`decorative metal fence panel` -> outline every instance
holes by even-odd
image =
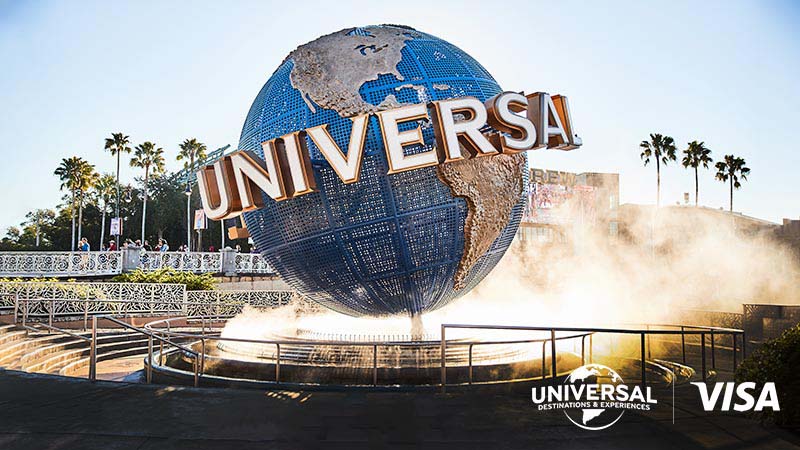
[[[6,313],[9,311],[13,310],[15,304],[16,296],[11,293],[0,293],[0,313]]]
[[[7,277],[51,277],[77,275],[89,276],[96,275],[110,275],[122,273],[122,252],[118,251],[112,252],[0,252],[0,276]]]
[[[286,305],[298,299],[293,291],[273,290],[237,290],[215,291],[187,291],[187,316],[216,315],[235,315],[241,313],[246,305],[262,308],[275,308]]]
[[[237,253],[235,256],[235,265],[237,273],[271,274],[275,273],[273,268],[269,264],[265,258],[260,254],[254,253]]]
[[[146,301],[162,300],[167,302],[184,301],[185,286],[181,284],[147,283],[82,282],[1,282],[0,287],[0,294],[18,294],[20,299],[43,299],[68,300],[72,299]]]
[[[686,309],[681,311],[681,315],[680,322],[692,325],[699,325],[741,329],[743,322],[743,314],[741,313],[693,309]]]
[[[107,314],[130,315],[146,313],[150,314],[172,312],[181,313],[185,299],[185,286],[181,284],[163,284],[87,282],[2,282],[0,286],[0,295],[17,295],[20,300],[32,300],[23,305],[28,316],[34,317],[41,316],[65,317],[98,314]]]
[[[150,315],[183,315],[185,310],[185,302],[175,300],[100,300],[78,299],[70,300],[66,299],[56,300],[37,299],[35,300],[21,301],[17,314],[26,316],[28,320],[47,317],[60,318],[69,318],[86,317],[94,315],[110,315],[122,317]]]
[[[180,315],[191,317],[204,316],[231,316],[241,313],[246,305],[262,308],[276,308],[297,301],[303,301],[292,291],[278,290],[185,291],[183,284],[139,283],[27,282],[0,282],[0,310],[13,310],[16,296],[22,301],[19,312],[31,319],[57,317],[73,317],[106,314],[125,316],[167,314]]]
[[[757,341],[763,341],[780,336],[785,330],[794,326],[800,323],[800,305],[781,305],[759,304],[743,304],[743,328],[747,334],[748,340]]]
[[[249,274],[275,274],[274,270],[262,255],[255,253],[236,253],[230,250],[221,252],[145,252],[131,247],[122,251],[106,252],[0,252],[0,277],[16,278],[55,277],[73,277],[114,275],[139,268],[144,271],[153,271],[163,269],[170,269],[198,273],[210,273],[231,272]]]
[[[214,273],[222,271],[222,254],[217,252],[151,252],[141,252],[139,268],[145,271],[153,271],[166,268],[170,268],[175,270],[202,273],[210,272]]]

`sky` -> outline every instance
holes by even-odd
[[[292,49],[319,36],[348,27],[385,23],[408,25],[451,42],[480,61],[506,90],[568,95],[576,129],[583,139],[583,148],[573,151],[540,150],[529,154],[531,166],[577,172],[620,172],[622,203],[655,203],[655,167],[641,165],[639,143],[655,132],[673,136],[680,150],[691,140],[705,141],[715,158],[729,153],[745,158],[753,173],[734,197],[734,209],[769,221],[800,217],[800,190],[796,133],[800,125],[800,4],[787,1],[630,2],[532,1],[427,1],[245,2],[156,1],[150,2],[0,1],[0,194],[0,230],[21,223],[27,210],[56,206],[62,194],[53,171],[63,158],[75,155],[88,159],[101,172],[113,173],[116,160],[103,149],[104,139],[119,130],[131,136],[134,145],[149,140],[166,149],[169,170],[182,167],[175,159],[180,141],[195,136],[211,149],[230,144],[235,148],[248,109],[262,85]],[[662,203],[675,203],[694,190],[694,174],[674,162],[662,171]],[[709,170],[700,174],[700,204],[727,208],[728,190]],[[131,181],[139,172],[123,164],[122,182]]]

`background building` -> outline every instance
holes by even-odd
[[[795,253],[795,257],[800,259],[800,220],[784,218],[782,223],[775,231],[775,237],[780,241],[792,248]]]
[[[615,173],[574,173],[536,168],[531,168],[527,187],[528,203],[525,210],[518,234],[520,241],[528,243],[573,243],[586,233],[600,233],[613,239],[617,236],[618,230],[617,212],[619,204],[619,175]]]

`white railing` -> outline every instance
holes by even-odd
[[[209,272],[214,273],[222,271],[222,253],[200,252],[151,252],[141,252],[139,268],[144,271],[153,271],[168,268],[180,271],[185,271],[199,273],[204,273]]]
[[[0,282],[0,295],[5,294],[17,296],[22,299],[69,300],[81,300],[86,299],[97,300],[163,301],[168,302],[185,301],[185,285],[181,284],[151,283],[82,282],[20,282]]]
[[[273,274],[276,273],[263,256],[255,253],[236,253],[232,250],[226,249],[220,252],[165,252],[141,251],[136,248],[126,248],[121,251],[105,252],[0,252],[0,277],[12,278],[101,276],[118,274],[138,269],[148,272],[163,269],[200,273],[218,273]]]
[[[281,290],[211,290],[209,291],[187,291],[187,312],[189,316],[199,316],[212,314],[233,316],[242,312],[245,305],[269,309],[287,305],[291,302],[301,301],[294,291]]]
[[[51,277],[77,275],[89,276],[96,275],[110,275],[122,273],[122,252],[118,251],[111,252],[0,252],[0,277]]]
[[[302,302],[304,308],[315,308],[292,291],[276,290],[186,291],[184,284],[145,283],[81,282],[0,282],[0,313],[7,314],[13,311],[19,316],[24,315],[26,319],[36,320],[45,318],[83,317],[85,321],[90,315],[107,314],[122,316],[140,315],[175,314],[188,316],[219,315],[233,316],[242,312],[246,305],[264,309],[276,308],[295,302]],[[24,303],[24,311],[19,308],[20,302]]]
[[[266,259],[261,254],[255,253],[236,253],[235,258],[236,273],[272,274],[276,272],[274,270],[269,264]]]

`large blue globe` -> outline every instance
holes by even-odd
[[[388,168],[378,120],[371,115],[359,183],[343,184],[310,139],[306,138],[318,191],[280,202],[264,196],[265,208],[243,214],[245,223],[257,247],[284,280],[303,295],[334,310],[351,315],[419,314],[443,306],[474,288],[500,260],[515,235],[524,205],[524,195],[516,190],[488,249],[464,265],[468,198],[454,194],[434,167],[387,175]],[[326,124],[332,137],[343,151],[347,151],[351,126],[350,116],[397,106],[470,95],[483,101],[502,91],[494,79],[478,62],[451,43],[407,27],[383,25],[348,29],[327,35],[298,48],[283,61],[260,91],[249,110],[240,138],[239,149],[253,151],[263,157],[260,143],[305,128]],[[422,125],[426,145],[409,149],[409,154],[435,147],[433,128]]]

